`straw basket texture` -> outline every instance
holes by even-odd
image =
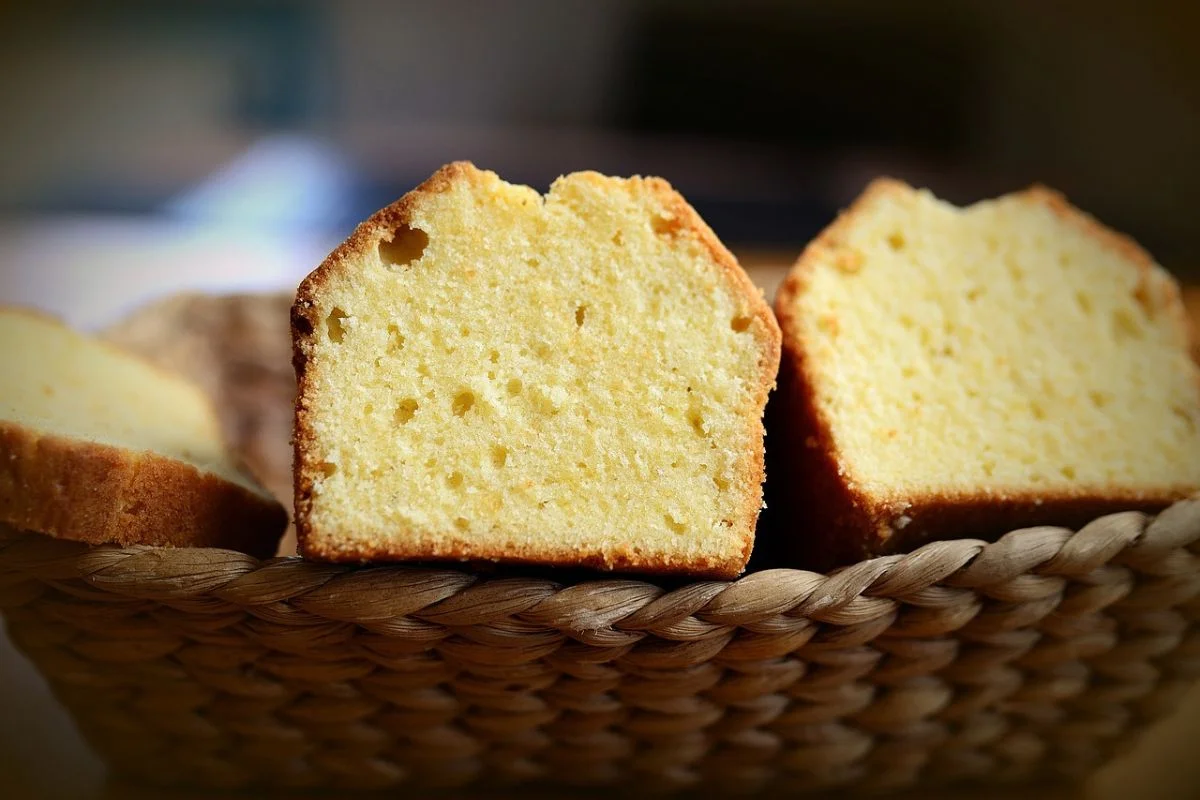
[[[636,580],[586,580],[567,585],[534,577],[483,578],[460,570],[316,565],[292,557],[263,562],[232,551],[96,548],[7,530],[0,541],[0,601],[11,638],[44,673],[88,740],[118,774],[151,781],[220,786],[365,787],[543,780],[746,789],[776,783],[809,789],[848,785],[899,786],[973,778],[995,780],[1078,775],[1101,763],[1145,723],[1169,711],[1200,670],[1200,572],[1194,550],[1200,538],[1200,499],[1191,499],[1151,519],[1134,512],[1103,517],[1075,533],[1051,527],[1015,531],[993,544],[967,540],[931,544],[909,555],[873,559],[830,575],[769,569],[732,582],[699,582],[670,589]]]
[[[1200,671],[1200,496],[1151,517],[1133,511],[1104,517],[1075,532],[1049,527],[1014,531],[993,544],[967,539],[930,544],[910,554],[871,559],[828,575],[771,568],[732,582],[658,583],[572,575],[491,574],[448,568],[327,566],[288,557],[264,561],[224,550],[93,547],[0,527],[0,604],[11,639],[37,665],[92,746],[119,775],[145,781],[194,785],[364,788],[517,784],[534,781],[739,790],[922,786],[962,780],[1013,781],[1080,776],[1105,761],[1149,722],[1171,710]]]

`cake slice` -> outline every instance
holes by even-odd
[[[298,394],[295,438],[296,520],[302,555],[326,561],[464,559],[731,577],[742,571],[751,552],[763,478],[762,412],[777,371],[779,333],[771,311],[730,254],[682,197],[660,178],[616,179],[584,171],[558,179],[545,197],[466,163],[454,163],[364,223],[300,287],[293,313]]]
[[[780,517],[795,521],[790,536],[803,565],[823,567],[910,548],[931,539],[997,535],[1015,527],[1034,524],[1078,525],[1099,514],[1128,509],[1155,510],[1200,488],[1200,376],[1189,356],[1189,328],[1177,285],[1141,248],[1072,207],[1059,195],[1040,187],[960,209],[893,180],[879,180],[805,250],[777,295],[776,308],[784,339],[778,403],[772,403],[772,430],[782,441],[772,466]]]
[[[218,419],[206,396],[194,385],[118,349],[75,332],[51,318],[21,308],[0,310],[0,441],[0,523],[61,538],[98,543],[224,547],[263,557],[272,556],[288,519],[283,508],[242,471],[223,443]]]

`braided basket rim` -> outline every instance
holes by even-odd
[[[512,615],[587,642],[602,630],[644,633],[681,621],[680,610],[706,624],[743,625],[779,614],[839,625],[853,625],[888,614],[893,602],[936,587],[979,590],[1026,575],[1057,579],[1084,576],[1108,564],[1138,566],[1162,560],[1171,550],[1200,547],[1200,497],[1200,492],[1154,515],[1131,511],[1100,516],[1076,531],[1054,525],[1014,529],[993,542],[967,538],[932,542],[906,554],[880,556],[825,573],[783,568],[756,570],[734,580],[678,581],[600,575],[531,577],[516,569],[488,576],[470,568],[397,564],[322,564],[291,556],[263,559],[226,549],[93,545],[0,527],[0,564],[36,579],[59,581],[77,579],[102,592],[147,600],[182,601],[210,597],[247,607],[287,600],[307,611],[344,622],[367,623],[405,616],[444,625],[483,624]]]

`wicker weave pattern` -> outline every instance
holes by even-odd
[[[1144,723],[1168,712],[1200,671],[1200,497],[1149,518],[1135,512],[1107,516],[1074,533],[1053,527],[1015,531],[994,544],[965,540],[931,544],[909,555],[875,559],[827,576],[795,570],[768,570],[731,582],[697,582],[670,591],[638,580],[591,580],[567,586],[528,577],[486,579],[453,569],[327,567],[286,558],[263,562],[229,551],[94,548],[9,531],[0,538],[0,600],[13,641],[39,666],[94,747],[121,773],[154,781],[208,784],[365,787],[552,779],[577,783],[636,781],[641,785],[757,788],[769,782],[791,787],[898,786],[975,777],[997,780],[1083,773],[1104,760]]]

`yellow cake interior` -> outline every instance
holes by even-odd
[[[693,235],[673,235],[679,221],[648,184],[581,173],[557,180],[547,196],[479,172],[473,181],[456,181],[442,193],[420,195],[409,222],[342,270],[331,270],[319,292],[320,318],[308,371],[312,441],[319,467],[310,512],[311,529],[367,538],[380,547],[392,541],[516,554],[625,551],[654,559],[728,558],[741,550],[762,497],[752,465],[762,440],[756,401],[763,320],[752,318],[751,298],[735,291],[707,248]]]
[[[811,358],[807,367],[849,483],[875,496],[1004,494],[1014,492],[1083,494],[1119,486],[1142,490],[1200,486],[1200,400],[1195,369],[1189,362],[1177,295],[1160,267],[1137,268],[1129,245],[1087,229],[1082,217],[1055,208],[1043,191],[1014,195],[960,209],[902,185],[887,184],[815,251],[807,289],[796,297],[796,315]]]

